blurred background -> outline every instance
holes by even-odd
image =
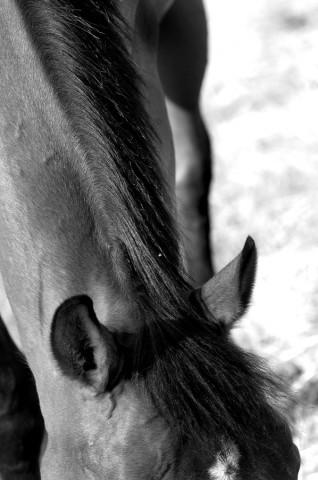
[[[248,234],[255,239],[259,254],[258,273],[252,307],[234,333],[240,343],[268,358],[274,367],[285,374],[288,381],[297,391],[299,402],[293,413],[296,420],[296,440],[300,449],[303,463],[299,480],[318,480],[318,201],[318,0],[246,0],[239,2],[232,0],[205,0],[209,29],[209,62],[202,95],[202,110],[214,144],[214,182],[210,200],[213,219],[212,239],[215,265],[218,270],[239,253]]]

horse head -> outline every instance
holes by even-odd
[[[296,480],[299,467],[298,449],[293,445],[290,431],[284,418],[267,399],[262,400],[264,385],[271,386],[266,374],[259,374],[256,360],[245,354],[232,343],[229,336],[230,328],[246,311],[252,291],[256,265],[256,249],[253,241],[249,238],[241,254],[204,286],[190,295],[189,309],[193,308],[195,329],[185,327],[185,335],[175,336],[175,342],[168,335],[166,348],[159,349],[156,359],[148,351],[139,353],[148,359],[141,368],[136,365],[135,337],[141,334],[111,331],[97,320],[91,299],[86,296],[73,297],[62,304],[55,313],[51,331],[51,345],[56,364],[55,378],[54,419],[47,426],[47,440],[42,461],[42,478],[51,480],[75,478],[137,480],[148,479],[183,480],[256,479]],[[193,370],[186,357],[189,353],[193,361]],[[257,399],[249,398],[249,392],[256,392]],[[207,409],[214,418],[205,419]],[[212,398],[199,398],[204,392]],[[44,418],[54,418],[47,411]],[[200,340],[194,338],[201,329]],[[142,349],[148,348],[144,341]]]

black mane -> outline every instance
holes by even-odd
[[[140,79],[127,51],[128,28],[118,12],[115,0],[17,0],[45,70],[85,154],[85,169],[78,166],[85,196],[94,220],[97,237],[101,247],[115,252],[113,270],[119,270],[116,260],[119,249],[123,259],[124,271],[117,273],[117,281],[122,283],[122,291],[136,299],[136,311],[144,325],[138,338],[133,376],[137,386],[146,391],[180,438],[193,440],[201,445],[214,435],[231,439],[243,448],[261,441],[269,444],[272,437],[272,427],[264,427],[264,415],[270,416],[273,412],[266,402],[266,396],[272,399],[276,394],[276,381],[252,359],[226,340],[216,336],[206,319],[201,317],[192,306],[186,294],[189,288],[182,270],[177,231],[168,209],[165,183],[157,160],[155,135],[144,107],[140,89]]]

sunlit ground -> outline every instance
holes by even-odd
[[[213,136],[215,156],[214,169],[215,179],[211,199],[214,226],[212,234],[216,267],[220,268],[240,251],[247,235],[252,235],[256,241],[259,253],[259,268],[252,308],[235,333],[239,341],[270,358],[276,367],[286,373],[290,383],[297,389],[301,404],[294,413],[297,420],[297,441],[301,451],[303,462],[300,480],[318,480],[318,199],[318,2],[310,0],[247,0],[240,2],[233,0],[205,0],[210,27],[210,60],[202,98],[202,106],[208,127]]]

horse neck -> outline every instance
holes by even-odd
[[[166,285],[166,291],[170,293],[178,275],[177,269],[169,265],[178,263],[178,247],[173,228],[167,228],[164,235],[161,230],[162,225],[170,224],[170,218],[160,213],[164,206],[156,192],[159,182],[155,181],[155,189],[151,188],[151,178],[144,197],[157,200],[147,210],[148,228],[139,235],[139,227],[145,227],[140,210],[132,208],[139,218],[131,222],[135,230],[120,225],[122,219],[129,219],[130,200],[138,204],[133,193],[128,200],[120,198],[120,189],[127,191],[126,184],[116,184],[122,170],[115,171],[112,187],[116,187],[120,206],[129,205],[126,212],[105,198],[99,203],[99,195],[107,194],[109,176],[104,164],[107,144],[102,152],[90,141],[90,167],[69,119],[58,98],[46,73],[15,3],[3,1],[0,8],[1,17],[7,21],[0,23],[3,40],[0,47],[2,70],[7,73],[1,81],[0,94],[2,118],[1,129],[1,150],[0,183],[2,194],[2,225],[1,250],[3,254],[1,267],[5,274],[7,291],[24,335],[35,339],[25,342],[35,346],[37,336],[47,331],[56,308],[69,296],[85,293],[92,296],[98,318],[104,323],[112,322],[118,324],[119,318],[128,319],[131,308],[129,301],[134,292],[133,278],[139,274],[139,285],[147,289],[147,279],[154,279],[151,292],[154,296],[158,285]],[[144,157],[152,158],[148,142],[144,142]],[[147,255],[148,262],[143,269],[138,267]],[[132,246],[129,257],[122,245]],[[125,328],[135,328],[128,321],[124,320]],[[137,148],[132,163],[137,162],[139,152]],[[136,261],[132,268],[127,267],[127,263]],[[140,239],[144,242],[143,249],[139,249]],[[134,171],[137,183],[139,170]],[[168,240],[161,240],[168,231]],[[100,159],[93,158],[96,150]],[[123,235],[130,235],[130,239],[123,239]],[[146,125],[149,120],[147,116],[143,119]],[[127,185],[132,189],[134,181]],[[78,125],[80,115],[76,114]]]
[[[36,61],[29,49],[21,66],[21,71],[15,72],[11,61],[5,67],[8,75],[1,84],[1,99],[2,111],[0,181],[2,196],[0,214],[0,240],[1,270],[4,275],[7,293],[17,319],[23,343],[32,350],[33,346],[40,343],[38,336],[46,334],[56,309],[69,296],[85,293],[92,296],[98,317],[104,323],[108,322],[110,305],[117,312],[122,309],[119,295],[115,292],[106,238],[104,248],[100,248],[97,237],[93,232],[93,218],[85,198],[78,173],[73,166],[84,161],[84,156],[40,67],[34,68],[33,76],[37,77],[35,82],[30,73],[24,75],[32,67],[28,64]],[[12,87],[11,82],[16,90],[15,95],[4,95]],[[12,50],[20,53],[18,46],[13,45]]]

